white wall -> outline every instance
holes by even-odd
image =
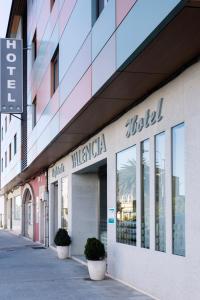
[[[107,151],[72,170],[71,154],[64,159],[66,166],[66,173],[69,177],[69,186],[70,214],[74,212],[71,208],[76,208],[75,212],[77,212],[76,201],[77,195],[80,190],[75,190],[73,173],[78,171],[107,157],[107,176],[108,180],[107,195],[108,207],[116,207],[116,153],[129,147],[136,144],[137,152],[137,246],[126,245],[116,242],[116,226],[108,223],[108,271],[112,276],[125,282],[159,299],[166,300],[186,300],[191,299],[198,300],[200,293],[200,256],[199,252],[200,240],[200,221],[199,214],[200,210],[199,191],[200,165],[200,136],[199,132],[200,116],[199,83],[200,73],[200,62],[189,68],[174,80],[154,93],[139,105],[134,108],[125,114],[118,120],[107,127],[102,132],[105,136]],[[186,256],[183,257],[172,254],[172,214],[171,185],[171,128],[181,122],[185,122],[185,176],[186,198],[185,207],[186,217],[185,222]],[[166,133],[166,249],[166,253],[155,251],[155,240],[154,233],[155,229],[154,212],[155,205],[154,158],[154,136],[163,131]],[[144,249],[140,247],[140,229],[141,225],[140,218],[140,142],[148,138],[150,139],[150,155],[151,159],[150,168],[150,176],[150,210],[151,214],[150,219],[150,249]],[[160,122],[155,124],[128,138],[126,136],[126,129],[125,125],[128,119],[137,114],[142,117],[147,109],[155,110],[157,103],[160,98],[164,98],[163,107],[163,118]],[[70,230],[72,233],[78,224],[73,221],[73,215],[70,224]],[[72,237],[74,245],[76,245],[76,236]],[[72,253],[77,253],[73,246]],[[83,211],[79,210],[81,219]]]

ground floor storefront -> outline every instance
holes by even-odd
[[[195,64],[176,78],[129,111],[116,121],[105,128],[71,153],[56,163],[48,170],[50,222],[50,245],[53,245],[53,241],[56,230],[60,227],[66,227],[72,237],[71,255],[80,258],[84,256],[84,246],[88,237],[97,237],[104,243],[107,253],[107,270],[110,275],[159,299],[198,299],[200,293],[199,284],[200,272],[198,248],[200,237],[200,226],[198,193],[200,169],[198,157],[200,153],[200,139],[199,135],[200,113],[200,102],[198,98],[198,79],[200,75],[200,64]]]
[[[46,174],[42,174],[38,176],[31,180],[23,186],[14,188],[13,190],[4,195],[4,206],[5,216],[4,227],[12,231],[17,234],[21,234],[26,237],[34,241],[37,241],[42,243],[48,245],[48,224],[47,220],[48,214],[48,208],[47,183]]]
[[[76,258],[82,259],[87,238],[92,237],[97,237],[104,243],[107,254],[107,270],[109,275],[156,298],[166,300],[185,299],[199,299],[200,291],[199,281],[200,275],[199,253],[200,235],[200,220],[199,216],[200,204],[198,197],[200,170],[199,156],[200,152],[200,138],[199,134],[200,114],[199,88],[200,64],[198,63],[189,68],[175,79],[158,90],[142,102],[124,114],[117,120],[106,127],[48,169],[46,173],[32,180],[21,189],[21,225],[23,235],[37,241],[54,246],[54,239],[56,231],[61,227],[67,229],[72,239],[70,250],[70,255]],[[7,211],[11,207],[8,196]]]

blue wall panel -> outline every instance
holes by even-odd
[[[91,6],[92,8],[91,2],[92,0],[78,0],[73,12],[60,40],[60,50],[59,52],[60,60],[59,71],[59,80],[63,80],[62,79],[65,73],[69,67],[77,53],[87,36],[91,29],[92,21]]]
[[[134,6],[117,30],[117,68],[119,68],[128,58],[145,40],[179,3],[183,1],[177,0],[150,0],[139,0]]]
[[[114,31],[115,29],[115,2],[114,0],[110,0],[96,21],[93,27],[92,32],[92,61],[97,56],[100,51],[104,46]]]

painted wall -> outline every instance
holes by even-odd
[[[142,103],[129,111],[116,121],[107,127],[99,134],[104,133],[107,151],[75,168],[72,170],[72,161],[71,154],[62,159],[64,160],[66,167],[65,175],[69,175],[69,200],[70,212],[73,220],[73,203],[74,199],[73,184],[73,173],[81,170],[97,162],[107,158],[107,170],[108,186],[107,191],[108,207],[116,207],[116,153],[133,145],[137,146],[137,217],[137,246],[132,246],[116,242],[116,226],[108,223],[108,271],[110,275],[139,289],[159,299],[168,300],[168,299],[175,300],[180,299],[184,300],[193,299],[198,299],[200,294],[199,277],[200,279],[199,248],[200,217],[199,219],[200,203],[198,198],[200,171],[200,165],[199,161],[200,149],[199,127],[200,121],[199,83],[200,69],[200,62],[189,68],[174,80],[154,93]],[[185,221],[186,249],[186,256],[183,257],[172,254],[172,225],[171,172],[171,128],[176,125],[185,121],[185,168],[186,200],[185,205],[186,217]],[[154,215],[155,208],[154,155],[154,135],[164,131],[166,135],[166,235],[166,253],[155,251],[155,243],[154,230],[155,226]],[[141,195],[140,190],[140,142],[148,138],[150,141],[150,249],[141,248],[140,227],[141,229],[140,214],[141,207],[140,204]],[[127,120],[135,115],[144,116],[147,109],[154,111],[160,98],[164,98],[163,107],[163,119],[157,123],[128,138],[126,136],[126,124]],[[76,230],[72,221],[70,224],[70,233]]]

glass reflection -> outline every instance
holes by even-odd
[[[146,140],[141,143],[141,196],[141,247],[145,248],[149,248],[150,246],[150,173],[149,175],[150,167],[149,146],[149,140]]]
[[[184,124],[180,124],[172,129],[172,206],[173,228],[173,254],[184,256],[185,254],[185,191],[184,160],[185,162],[184,155],[185,148],[184,133]]]
[[[165,216],[165,133],[161,133],[156,136],[155,141],[155,196],[155,249],[159,251],[165,252],[166,250],[166,237]]]
[[[133,245],[136,245],[136,146],[133,146],[117,154],[117,242]]]

